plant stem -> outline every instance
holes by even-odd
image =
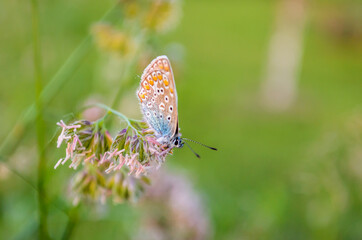
[[[47,208],[45,200],[46,196],[45,182],[46,166],[44,146],[45,133],[44,128],[43,113],[43,109],[42,102],[40,97],[42,92],[43,85],[42,80],[42,68],[40,48],[39,31],[39,17],[38,4],[37,0],[31,0],[32,20],[33,44],[33,51],[35,87],[36,109],[37,115],[36,122],[37,142],[38,156],[39,158],[37,171],[38,203],[39,224],[38,233],[39,239],[49,239],[48,231],[47,226]]]
[[[119,112],[103,104],[94,104],[97,106],[106,110],[110,113],[112,113],[117,116],[120,117],[125,120],[129,127],[131,127],[137,134],[138,132],[138,130],[132,125],[130,121],[126,116]]]
[[[69,210],[68,217],[68,221],[66,227],[64,231],[61,239],[64,240],[70,239],[73,232],[76,226],[79,221],[79,205],[77,206],[75,206]]]

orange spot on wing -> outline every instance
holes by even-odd
[[[158,72],[157,76],[160,81],[162,78],[162,76],[160,72]]]
[[[145,97],[144,94],[138,93],[138,96],[142,104],[142,99],[146,98]]]
[[[164,68],[161,61],[158,61],[157,63],[159,68],[162,69]]]
[[[151,76],[149,75],[147,78],[148,83],[153,86],[154,85],[154,81],[153,81]]]
[[[140,93],[138,94],[139,98],[145,99],[145,94]]]
[[[147,90],[150,90],[150,87],[147,81],[145,80],[143,83],[143,88]]]
[[[166,71],[169,71],[169,65],[166,59],[165,59],[161,62],[163,62],[164,68]]]
[[[166,71],[169,71],[169,67],[168,64],[165,64],[164,67]]]
[[[164,80],[164,85],[166,86],[170,85],[169,84],[168,80]]]
[[[174,91],[172,87],[170,87],[170,92],[173,93]]]

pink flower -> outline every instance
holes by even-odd
[[[80,167],[84,169],[76,179],[73,185],[76,195],[75,199],[79,200],[83,197],[95,199],[100,199],[104,202],[105,198],[112,195],[115,202],[120,202],[126,199],[134,198],[139,195],[137,192],[144,188],[138,186],[148,179],[144,176],[152,171],[157,170],[171,152],[172,149],[157,142],[153,131],[148,128],[147,124],[143,123],[135,127],[129,127],[122,130],[112,139],[108,131],[104,128],[104,124],[99,121],[95,122],[83,121],[77,121],[68,125],[61,121],[56,124],[62,128],[57,143],[58,148],[64,141],[66,145],[65,157],[58,160],[54,167],[56,169],[59,165],[63,165],[70,160],[69,168],[77,169]]]

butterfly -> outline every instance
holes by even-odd
[[[175,148],[173,147],[181,148],[186,143],[197,157],[201,157],[191,149],[191,147],[183,140],[188,140],[202,145],[211,149],[216,150],[216,148],[209,147],[196,141],[184,138],[181,138],[181,133],[179,132],[178,111],[178,103],[176,87],[172,68],[169,60],[167,56],[163,55],[156,58],[146,67],[141,77],[140,87],[137,91],[137,95],[139,99],[141,107],[141,110],[147,123],[154,131],[158,142],[168,147]]]

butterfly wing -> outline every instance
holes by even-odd
[[[143,114],[148,124],[154,129],[160,143],[169,143],[171,139],[178,131],[177,93],[172,70],[170,62],[167,56],[159,56],[148,65],[141,76],[141,83],[137,93],[140,101]]]

